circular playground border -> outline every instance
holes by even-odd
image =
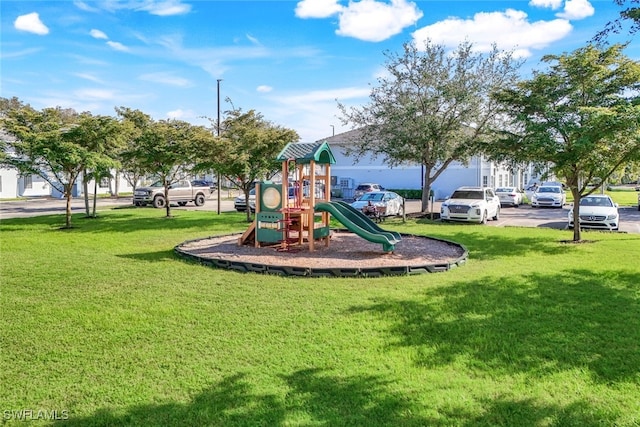
[[[468,258],[468,251],[463,245],[442,239],[406,234],[402,234],[403,237],[425,239],[454,247],[461,255],[449,260],[441,262],[412,263],[400,261],[393,265],[371,265],[371,261],[362,267],[326,267],[296,266],[286,262],[287,257],[269,257],[269,262],[255,262],[255,260],[242,259],[242,256],[211,256],[206,254],[206,250],[193,250],[189,248],[195,244],[202,244],[208,240],[214,239],[240,237],[241,232],[227,235],[215,236],[185,241],[174,248],[175,253],[181,258],[210,267],[248,273],[270,274],[284,276],[309,277],[374,277],[412,275],[441,272],[445,272],[464,264]],[[276,251],[272,247],[254,248],[258,251]]]

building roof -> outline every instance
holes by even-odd
[[[289,143],[278,155],[276,160],[283,161],[294,159],[298,163],[304,164],[313,161],[319,164],[335,164],[336,161],[330,148],[326,141],[310,143]]]

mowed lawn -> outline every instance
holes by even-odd
[[[74,214],[72,230],[61,230],[63,215],[4,220],[0,223],[1,277],[1,357],[0,398],[3,422],[29,411],[67,418],[65,425],[132,426],[636,426],[640,424],[640,236],[620,233],[583,232],[589,243],[567,244],[573,232],[539,228],[508,228],[393,220],[383,224],[389,229],[453,240],[469,248],[469,262],[447,273],[370,279],[288,278],[217,270],[180,260],[172,248],[185,240],[245,230],[244,214],[176,211],[174,218],[163,218],[163,210],[125,208],[100,212],[98,220]],[[49,424],[45,416],[28,425]]]

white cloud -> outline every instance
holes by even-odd
[[[125,46],[121,43],[112,41],[108,41],[105,43],[115,50],[124,52],[128,52],[129,50],[129,48]]]
[[[97,83],[104,83],[102,80],[95,76],[90,74],[84,73],[76,73],[72,74],[79,78],[91,81]]]
[[[188,119],[196,117],[196,115],[192,110],[188,110],[176,109],[177,110],[170,111],[166,113],[167,118],[171,119],[182,120]]]
[[[561,7],[563,0],[531,0],[528,5],[535,7],[550,8],[553,10],[559,9]]]
[[[108,37],[105,33],[101,31],[96,29],[92,29],[90,32],[90,35],[95,38],[98,39],[108,39]]]
[[[343,10],[342,6],[338,4],[338,0],[301,0],[296,6],[295,15],[300,18],[327,18]]]
[[[249,41],[253,44],[260,46],[261,44],[257,38],[252,36],[248,34],[246,36]]]
[[[168,85],[180,87],[189,87],[193,85],[192,82],[187,79],[180,77],[174,76],[168,73],[152,73],[139,76],[140,81],[141,80]]]
[[[391,0],[390,4],[380,2],[373,0],[362,0],[358,2],[350,2],[348,7],[342,10],[339,16],[339,29],[335,32],[339,35],[351,37],[362,40],[376,42],[385,40],[392,36],[400,33],[403,29],[416,23],[423,15],[415,3],[404,0]]]
[[[189,13],[191,9],[191,6],[183,3],[179,0],[166,0],[168,1],[154,2],[145,2],[144,5],[135,9],[146,11],[153,15],[162,16],[166,16],[181,15]]]
[[[257,93],[258,92],[263,93],[267,93],[272,91],[274,89],[270,86],[266,85],[261,85],[256,88]]]
[[[75,97],[79,99],[92,100],[113,100],[116,98],[116,94],[113,91],[101,89],[82,89],[74,91]]]
[[[43,23],[40,19],[39,14],[35,12],[24,15],[18,16],[14,22],[14,25],[16,29],[40,35],[45,35],[49,33],[49,30]]]
[[[100,10],[96,8],[90,6],[84,2],[80,1],[74,1],[74,5],[81,10],[88,12],[97,12]]]
[[[567,0],[565,3],[564,12],[556,14],[558,17],[570,20],[579,20],[594,15],[594,9],[588,0]]]
[[[423,47],[426,40],[452,48],[456,48],[463,40],[471,40],[478,51],[485,52],[491,50],[493,43],[501,50],[514,50],[514,53],[520,57],[526,57],[531,55],[531,49],[542,49],[567,36],[573,30],[571,25],[566,19],[557,19],[550,21],[542,21],[530,22],[525,12],[509,9],[504,12],[477,13],[472,19],[450,18],[417,30],[413,34],[414,41],[419,48]]]

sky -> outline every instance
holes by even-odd
[[[511,51],[525,62],[520,71],[524,79],[534,70],[543,70],[546,65],[540,62],[542,55],[567,53],[586,45],[619,11],[612,0],[532,0],[528,1],[436,0],[304,0],[300,1],[200,0],[60,0],[54,1],[4,0],[0,1],[0,97],[15,97],[37,109],[56,106],[115,117],[115,107],[138,109],[157,120],[173,118],[211,127],[218,115],[229,109],[255,110],[273,124],[296,130],[303,142],[311,142],[350,130],[351,125],[342,123],[338,103],[357,107],[366,105],[379,77],[384,76],[386,52],[401,53],[404,42],[422,44],[426,39],[454,50],[462,41],[470,41],[479,52],[486,52],[494,43],[501,49]],[[640,59],[636,40],[624,52],[633,59]],[[635,40],[627,33],[611,42]]]

